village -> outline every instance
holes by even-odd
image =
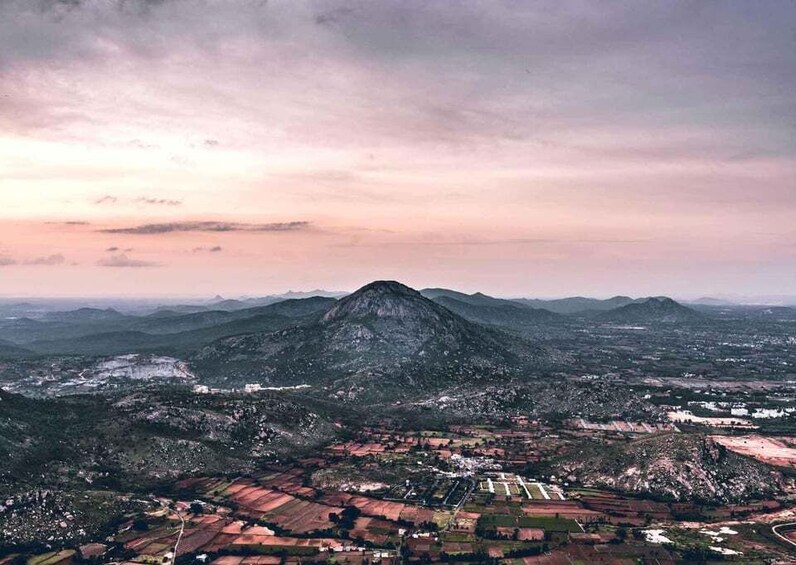
[[[505,426],[450,426],[444,430],[391,429],[388,425],[363,429],[349,440],[333,443],[316,455],[272,464],[254,475],[193,477],[178,482],[169,493],[151,497],[142,511],[129,516],[106,541],[46,555],[38,564],[55,565],[79,558],[132,563],[208,563],[240,565],[322,562],[356,564],[368,563],[502,561],[520,564],[585,562],[618,564],[630,559],[674,564],[673,544],[716,555],[741,556],[752,539],[761,552],[782,552],[773,537],[747,525],[743,517],[774,520],[788,509],[782,500],[762,500],[743,505],[707,506],[695,503],[661,502],[568,483],[565,477],[533,475],[527,463],[585,434],[603,434],[608,438],[639,437],[671,424],[648,422],[620,422],[598,425],[577,419],[556,430],[520,416]]]

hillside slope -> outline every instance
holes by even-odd
[[[0,492],[25,484],[59,485],[74,478],[85,487],[87,478],[97,487],[116,487],[142,484],[187,473],[211,473],[252,470],[260,459],[311,448],[336,437],[340,429],[332,422],[338,418],[335,411],[308,400],[294,399],[278,393],[259,393],[255,395],[196,395],[186,389],[172,387],[109,395],[90,395],[36,400],[0,391]]]
[[[323,387],[343,398],[387,398],[404,396],[413,387],[425,390],[458,384],[518,376],[526,369],[549,361],[549,353],[524,341],[467,321],[412,289],[396,282],[379,280],[334,303],[318,322],[273,333],[260,333],[221,340],[202,349],[193,359],[193,367],[201,378],[216,383],[256,382],[277,385],[306,384]]]
[[[639,302],[635,302],[601,314],[597,319],[604,322],[625,323],[674,323],[693,322],[703,320],[703,316],[698,312],[666,297],[651,297]]]
[[[487,303],[483,304],[471,304],[446,296],[442,296],[434,299],[434,301],[469,321],[502,328],[519,330],[543,326],[548,323],[559,321],[560,316],[546,310],[530,308],[504,301],[496,300],[494,304]]]
[[[33,341],[24,345],[28,348],[40,354],[68,354],[113,355],[140,352],[180,353],[193,351],[215,340],[230,336],[258,332],[269,332],[304,323],[325,311],[336,300],[329,298],[314,297],[281,301],[267,306],[229,312],[221,311],[212,311],[163,317],[159,316],[140,318],[125,322],[123,326],[80,326],[72,329],[73,336]],[[83,334],[87,329],[94,331]]]
[[[782,491],[781,477],[767,466],[736,454],[704,436],[672,433],[638,439],[626,444],[615,444],[610,446],[591,444],[569,453],[553,466],[554,472],[570,481],[589,486],[614,488],[628,493],[645,494],[681,501],[699,501],[717,503],[741,503],[751,499],[770,497]]]

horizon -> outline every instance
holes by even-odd
[[[544,5],[467,2],[460,4],[230,1],[194,9],[184,2],[11,1],[0,8],[0,296],[164,296],[266,295],[288,288],[355,288],[373,275],[405,281],[413,288],[436,286],[509,297],[660,295],[682,297],[791,295],[796,274],[796,148],[794,132],[796,73],[792,27],[796,4],[769,2],[595,4],[575,1]]]
[[[419,292],[430,290],[446,290],[470,295],[479,294],[506,300],[530,300],[551,301],[580,298],[598,300],[607,300],[612,298],[627,297],[635,300],[665,297],[679,302],[694,303],[703,300],[720,300],[739,306],[796,306],[796,294],[765,295],[717,294],[716,295],[696,294],[681,296],[663,293],[640,295],[619,292],[606,295],[569,294],[563,295],[503,295],[487,292],[482,289],[472,290],[465,290],[455,287],[444,287],[437,285],[412,285],[398,279],[375,279],[363,283],[352,289],[341,290],[316,287],[307,290],[297,289],[279,290],[260,293],[255,292],[240,294],[216,293],[212,295],[199,294],[165,295],[118,294],[94,295],[8,295],[0,294],[0,301],[7,304],[22,301],[28,301],[45,303],[61,301],[86,306],[93,302],[100,305],[107,305],[116,302],[173,304],[182,301],[198,304],[208,304],[224,300],[243,301],[274,297],[283,298],[296,298],[290,295],[297,295],[301,298],[326,294],[339,298],[353,293],[370,284],[377,282],[396,282]]]

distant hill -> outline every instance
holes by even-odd
[[[316,322],[271,333],[260,333],[221,340],[202,349],[193,359],[194,368],[204,379],[218,379],[228,382],[257,382],[274,385],[306,384],[328,386],[342,398],[358,398],[369,395],[383,399],[408,394],[413,389],[434,389],[458,383],[475,382],[516,375],[520,369],[547,361],[546,352],[524,341],[470,322],[408,287],[393,281],[376,281],[339,300]]]
[[[316,289],[309,291],[293,291],[291,290],[283,294],[275,295],[275,297],[283,299],[294,299],[315,297],[338,298],[345,296],[350,293],[341,291],[329,291],[321,289]]]
[[[700,297],[702,298],[687,302],[690,304],[706,306],[733,306],[736,304],[727,300],[709,297]]]
[[[650,297],[642,301],[633,303],[602,313],[597,319],[604,322],[627,323],[645,323],[664,322],[668,323],[697,321],[705,319],[702,314],[667,297]]]
[[[118,321],[131,318],[111,308],[106,309],[88,308],[80,308],[75,310],[70,311],[48,312],[41,317],[41,321],[50,322],[75,323]]]
[[[305,299],[285,300],[267,306],[229,312],[221,311],[202,312],[171,317],[151,316],[136,319],[122,326],[104,327],[91,326],[82,328],[84,332],[93,328],[95,332],[33,341],[23,346],[36,352],[46,354],[64,354],[111,355],[135,352],[153,351],[167,353],[190,352],[220,338],[255,332],[270,332],[300,324],[327,310],[336,300],[328,298],[316,297]]]
[[[32,355],[32,352],[26,349],[20,347],[12,343],[6,341],[0,340],[0,359],[14,358],[25,357]]]
[[[522,307],[531,310],[536,310],[513,300],[496,298],[480,292],[469,294],[464,293],[453,290],[440,288],[429,288],[419,291],[423,296],[438,302],[443,299],[451,299],[473,306],[485,306],[496,307],[501,306]]]
[[[439,296],[433,300],[451,311],[472,322],[509,329],[519,330],[541,326],[546,323],[558,321],[562,316],[546,310],[530,308],[507,300],[492,299],[488,301],[466,302],[447,296]]]
[[[441,288],[427,288],[419,291],[424,297],[434,300],[441,298],[450,298],[474,305],[493,305],[497,302],[504,302],[503,300],[491,297],[480,292],[469,294],[449,289]]]
[[[569,315],[590,312],[608,311],[614,309],[634,303],[635,300],[626,296],[617,296],[607,299],[598,299],[582,297],[573,297],[549,300],[520,298],[513,301],[534,308],[539,308],[551,311],[555,313]]]
[[[737,307],[732,310],[736,313],[742,313],[744,318],[754,320],[777,321],[789,321],[796,320],[796,308],[792,307],[778,306],[745,306],[743,307]]]

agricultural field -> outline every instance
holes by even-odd
[[[713,435],[712,439],[732,451],[778,467],[796,468],[796,438],[790,437],[766,437],[758,435],[730,436],[723,436]]]
[[[280,565],[284,563],[385,564],[433,562],[572,563],[691,562],[711,558],[737,562],[774,557],[788,560],[791,550],[770,528],[796,519],[788,496],[796,496],[796,488],[784,477],[785,496],[749,498],[728,503],[662,500],[571,480],[544,463],[597,441],[600,452],[637,441],[646,447],[688,435],[662,420],[651,432],[609,421],[596,426],[573,426],[571,420],[559,426],[519,419],[476,426],[454,425],[433,429],[392,428],[388,423],[360,428],[343,439],[333,439],[316,451],[262,464],[248,473],[198,474],[160,485],[158,495],[132,499],[101,541],[39,551],[34,558],[46,565],[65,565],[79,560],[174,563],[202,562],[223,565]],[[791,436],[721,435],[705,435],[711,446],[784,465],[793,446]],[[785,527],[781,534],[790,540],[795,535]],[[749,527],[749,519],[764,527]]]

